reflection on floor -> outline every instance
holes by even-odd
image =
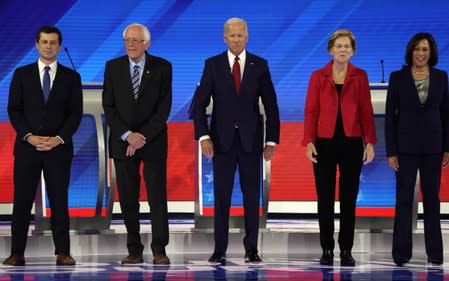
[[[410,263],[403,267],[398,267],[393,264],[389,255],[385,254],[353,253],[358,265],[354,267],[341,267],[337,257],[333,267],[320,266],[318,262],[319,255],[304,254],[264,255],[262,264],[248,264],[243,261],[243,257],[235,255],[228,257],[226,264],[211,264],[207,262],[208,254],[187,254],[169,255],[173,263],[169,266],[157,266],[147,263],[130,266],[120,266],[120,257],[114,256],[99,256],[77,257],[78,265],[66,267],[56,267],[53,258],[28,258],[26,267],[18,267],[0,266],[0,281],[13,280],[164,280],[310,280],[430,280],[449,280],[449,262],[438,267],[427,263],[425,255],[415,255]],[[145,262],[151,262],[151,256],[145,256]]]

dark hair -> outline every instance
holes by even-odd
[[[438,53],[437,46],[435,40],[431,34],[426,32],[422,32],[414,35],[410,40],[407,45],[406,49],[405,60],[406,63],[410,68],[413,64],[413,52],[414,50],[421,40],[427,40],[429,44],[430,50],[430,57],[428,62],[429,66],[433,67],[437,64],[438,60]]]
[[[49,34],[52,33],[56,33],[58,36],[59,45],[63,44],[62,43],[62,35],[60,31],[57,27],[53,26],[49,26],[47,25],[45,26],[41,26],[38,30],[36,34],[36,43],[38,43],[40,39],[40,34],[43,33]]]

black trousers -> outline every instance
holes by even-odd
[[[363,142],[361,138],[345,138],[341,140],[331,139],[316,139],[317,159],[317,163],[313,163],[313,167],[315,178],[315,182],[318,199],[318,212],[320,232],[320,243],[323,250],[333,250],[335,246],[334,237],[334,210],[336,187],[336,175],[338,166],[339,172],[340,228],[338,240],[341,250],[351,250],[353,245],[355,221],[355,213],[356,201],[359,188],[359,179],[362,167],[363,149]]]
[[[11,229],[12,237],[11,254],[24,254],[26,246],[27,238],[31,216],[31,212],[42,170],[45,181],[46,190],[50,205],[51,211],[51,227],[55,249],[55,254],[70,254],[69,222],[68,205],[68,189],[70,178],[70,173],[72,158],[72,150],[62,145],[44,153],[32,149],[15,154],[14,165],[14,200]]]
[[[143,174],[146,185],[151,215],[152,241],[151,246],[153,254],[158,253],[165,253],[165,248],[168,244],[169,240],[166,179],[166,158],[158,159],[142,159],[136,155],[122,159],[114,159],[118,184],[119,199],[122,213],[127,231],[127,246],[129,254],[137,255],[143,253],[144,247],[141,241],[140,233],[139,210],[140,206],[139,202],[140,182],[141,179],[139,171],[140,165],[143,161],[144,166],[143,170]]]
[[[442,154],[416,155],[399,154],[398,158],[399,164],[399,168],[396,174],[396,210],[394,225],[392,255],[395,262],[405,262],[410,260],[412,256],[412,230],[413,202],[417,171],[419,171],[424,211],[424,228],[426,252],[427,256],[433,260],[443,260],[443,249],[440,219],[440,204],[439,195],[440,187]]]
[[[259,218],[259,205],[261,185],[260,183],[261,155],[261,151],[247,152],[242,147],[238,130],[236,130],[232,147],[229,152],[215,152],[213,159],[214,187],[214,225],[215,253],[226,253],[228,243],[230,210],[231,200],[234,183],[234,177],[237,166],[239,170],[240,185],[243,196],[245,231],[245,236],[243,242],[245,251],[256,251],[258,242]]]

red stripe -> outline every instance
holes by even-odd
[[[244,214],[244,208],[242,207],[231,207],[230,210],[230,215],[233,216],[243,216]],[[203,216],[213,216],[214,214],[214,207],[203,207]],[[259,216],[262,216],[262,209],[260,206],[259,211]]]
[[[69,216],[72,217],[94,217],[96,209],[94,208],[69,208]],[[106,208],[102,208],[101,211],[101,216],[106,216],[107,214],[107,210]],[[51,215],[51,210],[52,209],[48,208],[46,210],[46,217],[50,217]]]
[[[356,208],[356,216],[362,217],[367,216],[386,217],[394,217],[395,215],[395,208]]]

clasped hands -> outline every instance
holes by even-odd
[[[146,143],[146,137],[143,135],[139,133],[135,132],[131,132],[126,139],[129,145],[128,146],[126,152],[126,156],[133,156],[137,150],[143,147]]]
[[[62,143],[60,139],[59,138],[55,136],[51,137],[49,136],[29,135],[26,139],[26,141],[36,148],[37,151],[49,151],[51,150]]]
[[[200,144],[203,155],[211,159],[214,155],[214,148],[213,143],[211,139],[205,139],[200,142]],[[273,159],[275,155],[275,149],[276,147],[272,145],[266,145],[263,152],[264,160],[269,161]]]

